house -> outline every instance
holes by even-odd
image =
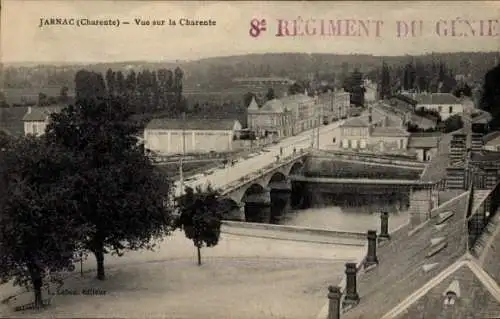
[[[409,138],[408,143],[408,150],[417,154],[417,159],[420,161],[428,162],[437,154],[440,141],[442,133],[438,132],[433,132],[431,133],[412,133]]]
[[[344,123],[334,130],[332,143],[335,148],[358,150],[371,150],[383,152],[391,150],[406,150],[408,142],[409,133],[401,127],[394,127],[384,126],[382,122],[379,126],[375,126],[370,120],[366,120],[360,117],[355,117],[347,120]]]
[[[23,117],[27,112],[29,107],[10,107],[6,108],[0,108],[0,130],[9,135],[14,136],[21,136],[25,135]]]
[[[488,134],[483,138],[484,147],[482,147],[486,150],[493,151],[500,151],[500,131],[495,131]]]
[[[415,109],[422,109],[436,111],[440,116],[443,121],[449,117],[454,115],[463,113],[464,107],[461,100],[449,93],[407,93],[406,96],[416,101]]]
[[[31,134],[38,136],[43,134],[48,124],[50,119],[50,115],[59,112],[66,106],[58,105],[53,106],[42,107],[40,106],[32,106],[28,107],[27,111],[22,120],[24,124],[24,135]]]
[[[322,113],[323,123],[329,123],[341,119],[347,118],[349,110],[350,104],[350,94],[342,89],[337,91],[329,91],[318,96],[319,103],[322,108]]]
[[[242,129],[241,123],[237,120],[225,119],[169,119],[162,118],[151,120],[146,126],[144,130],[144,139],[146,148],[158,154],[165,155],[219,152],[230,152],[234,150],[234,140],[237,139],[237,132]]]
[[[498,209],[498,190],[475,190],[471,187],[468,191],[460,191],[455,195],[450,193],[445,197],[451,198],[429,212],[426,220],[421,223],[410,223],[389,234],[383,230],[383,217],[388,224],[387,214],[381,216],[381,232],[371,231],[367,232],[368,246],[366,257],[358,264],[346,263],[345,286],[330,290],[330,299],[331,311],[328,318],[341,319],[390,319],[450,318],[457,319],[482,318],[500,318],[500,288],[497,284],[500,280],[500,255],[497,250],[500,244],[500,214],[496,213]],[[326,313],[322,312],[317,318],[327,318]]]
[[[308,96],[307,91],[303,94],[286,95],[280,99],[283,103],[286,109],[291,111],[292,115],[293,129],[292,135],[311,129],[320,125],[322,121],[320,117],[321,113],[321,106],[319,103],[318,97],[312,97]]]
[[[253,98],[247,109],[247,123],[249,128],[261,135],[265,135],[272,134],[279,138],[292,135],[293,128],[292,121],[292,113],[284,104],[281,100],[275,99],[268,101],[261,106],[259,106],[254,98]]]

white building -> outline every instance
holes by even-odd
[[[407,93],[407,96],[411,98],[416,101],[416,105],[415,109],[420,109],[433,110],[439,113],[443,121],[449,117],[454,115],[463,113],[464,109],[464,105],[460,99],[449,93],[418,93],[420,94],[412,93]]]
[[[230,152],[234,150],[234,142],[237,137],[237,132],[241,130],[242,126],[239,121],[230,119],[187,119],[183,120],[177,119],[154,119],[149,122],[144,131],[144,139],[146,148],[161,155],[187,154],[217,152]]]
[[[63,106],[59,106],[41,107],[38,106],[34,107],[28,107],[28,109],[22,120],[24,124],[24,131],[25,135],[31,134],[38,136],[44,134],[46,128],[49,122],[51,114],[59,112],[63,109]]]
[[[247,110],[247,122],[250,129],[261,135],[268,134],[273,134],[279,138],[292,135],[293,127],[291,111],[287,109],[283,102],[279,99],[275,99],[268,101],[260,107],[253,98]]]

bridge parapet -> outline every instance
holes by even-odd
[[[264,176],[271,173],[277,169],[292,164],[298,160],[308,155],[308,152],[292,155],[283,158],[276,162],[272,163],[257,171],[247,175],[233,182],[228,184],[221,190],[221,194],[224,196],[245,185],[250,184],[255,181]]]
[[[385,164],[418,169],[425,169],[426,164],[415,159],[409,156],[399,155],[390,156],[385,154],[366,153],[358,152],[353,152],[330,150],[315,150],[310,151],[310,156],[323,157],[329,157],[341,160],[347,160],[364,162],[368,163]]]

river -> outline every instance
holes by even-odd
[[[332,205],[332,206],[317,207],[308,209],[292,210],[281,220],[280,224],[316,228],[320,228],[344,231],[361,232],[365,232],[370,229],[380,231],[380,214],[377,214],[383,210],[374,210],[372,206],[364,206],[344,208]],[[409,211],[387,210],[390,212],[389,223],[389,231],[393,230],[407,223],[409,219]],[[369,212],[372,211],[377,213]]]

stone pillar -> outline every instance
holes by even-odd
[[[385,211],[383,212],[382,212],[380,217],[381,221],[381,229],[380,231],[379,240],[386,240],[390,239],[389,230],[388,232],[388,227],[389,213]]]
[[[351,307],[357,305],[359,302],[359,296],[357,292],[357,267],[356,263],[346,263],[345,266],[346,283],[345,296],[341,306],[344,308]]]
[[[286,215],[290,209],[291,191],[290,189],[271,189],[270,195],[271,199],[271,218],[270,223],[279,223],[280,219]]]
[[[340,301],[342,293],[341,294],[340,287],[334,286],[329,286],[328,289],[329,290],[328,297],[329,300],[328,315],[327,319],[340,319]]]
[[[364,267],[365,269],[374,265],[378,265],[378,260],[376,251],[377,249],[377,234],[375,230],[368,230],[367,232],[368,248],[367,255],[364,263]]]

